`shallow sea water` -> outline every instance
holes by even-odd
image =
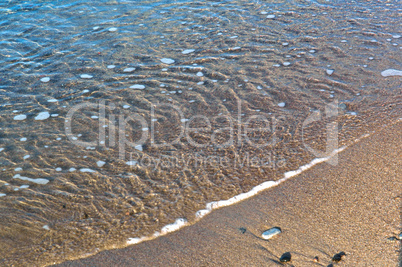
[[[397,75],[383,77],[380,72],[390,69],[401,70],[401,6],[395,1],[372,1],[363,3],[351,1],[212,1],[206,3],[183,1],[93,1],[34,1],[3,1],[0,5],[0,251],[2,266],[41,266],[89,255],[101,250],[125,246],[129,238],[152,235],[181,217],[192,223],[196,221],[195,213],[211,201],[227,199],[244,192],[263,182],[282,178],[283,174],[307,163],[401,118],[401,77]]]

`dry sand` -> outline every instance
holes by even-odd
[[[292,260],[289,266],[328,266],[332,263],[331,258],[337,253],[343,251],[347,254],[336,266],[398,266],[401,241],[387,239],[399,234],[401,230],[402,175],[400,170],[402,165],[402,122],[397,123],[354,144],[339,154],[339,164],[333,167],[327,163],[321,163],[275,188],[271,188],[252,198],[232,206],[220,209],[207,216],[196,224],[159,238],[122,249],[105,251],[91,257],[75,261],[66,262],[58,266],[279,266],[278,259],[284,252],[291,252]],[[267,241],[260,238],[262,231],[278,225],[284,231],[279,235]],[[312,261],[315,256],[319,257],[318,264]],[[241,228],[245,228],[246,232],[242,233]]]

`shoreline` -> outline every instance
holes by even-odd
[[[212,212],[194,224],[164,236],[121,249],[103,251],[87,258],[65,262],[54,266],[109,266],[113,265],[128,266],[150,266],[164,264],[170,266],[232,265],[243,264],[253,265],[268,264],[275,266],[283,253],[291,252],[293,264],[327,266],[335,254],[344,251],[346,255],[341,262],[349,266],[368,266],[372,265],[392,266],[393,261],[397,267],[398,256],[397,252],[400,241],[392,241],[387,239],[399,234],[401,228],[398,208],[401,202],[402,185],[399,170],[402,163],[400,159],[402,123],[398,122],[351,145],[339,154],[339,165],[319,164],[310,169],[305,170],[296,177],[278,185],[272,190],[265,190],[243,201]],[[270,240],[262,240],[261,232],[271,227],[281,227],[283,233]],[[319,259],[318,263],[312,261],[316,255]],[[342,179],[331,179],[338,176]]]

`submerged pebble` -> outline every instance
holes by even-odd
[[[381,74],[383,77],[394,76],[402,76],[402,71],[394,69],[388,69],[386,70],[381,72]]]
[[[49,118],[50,116],[49,112],[40,112],[35,118],[35,120],[44,120]]]
[[[145,89],[145,86],[144,85],[136,84],[129,87],[132,89],[142,89],[140,90]]]
[[[171,64],[175,62],[175,60],[168,58],[163,58],[162,57],[161,62],[167,64]]]
[[[183,51],[182,50],[182,54],[187,54],[191,53],[195,51],[195,49],[187,49]]]
[[[137,68],[131,67],[127,68],[126,68],[122,71],[125,72],[132,72]]]
[[[20,121],[23,120],[24,120],[28,117],[26,115],[22,114],[20,115],[16,115],[14,118],[14,120]]]
[[[269,15],[265,18],[271,19],[275,18],[275,15],[271,14],[273,15]]]
[[[285,107],[286,103],[284,102],[282,102],[277,104],[279,105],[277,106],[281,107]]]
[[[90,79],[94,77],[91,75],[86,74],[82,74],[80,77],[83,79]]]
[[[46,83],[50,81],[50,78],[48,77],[43,77],[45,78],[41,78],[40,81],[44,83]]]
[[[274,227],[272,228],[271,228],[267,230],[262,233],[262,238],[267,240],[270,239],[275,236],[281,233],[282,232],[280,227]]]

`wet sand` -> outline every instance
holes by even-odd
[[[394,124],[352,145],[339,154],[339,163],[336,167],[325,163],[317,165],[277,187],[265,191],[255,197],[225,208],[213,212],[194,225],[182,229],[169,235],[122,249],[105,251],[91,257],[75,261],[69,261],[57,266],[277,266],[281,255],[286,252],[290,252],[292,256],[291,266],[329,266],[334,255],[343,251],[347,254],[336,266],[398,266],[401,241],[389,239],[401,233],[401,203],[402,181],[401,176],[402,122]],[[260,239],[262,231],[274,226],[281,227],[283,233],[269,240]],[[319,262],[312,262],[317,255]]]

